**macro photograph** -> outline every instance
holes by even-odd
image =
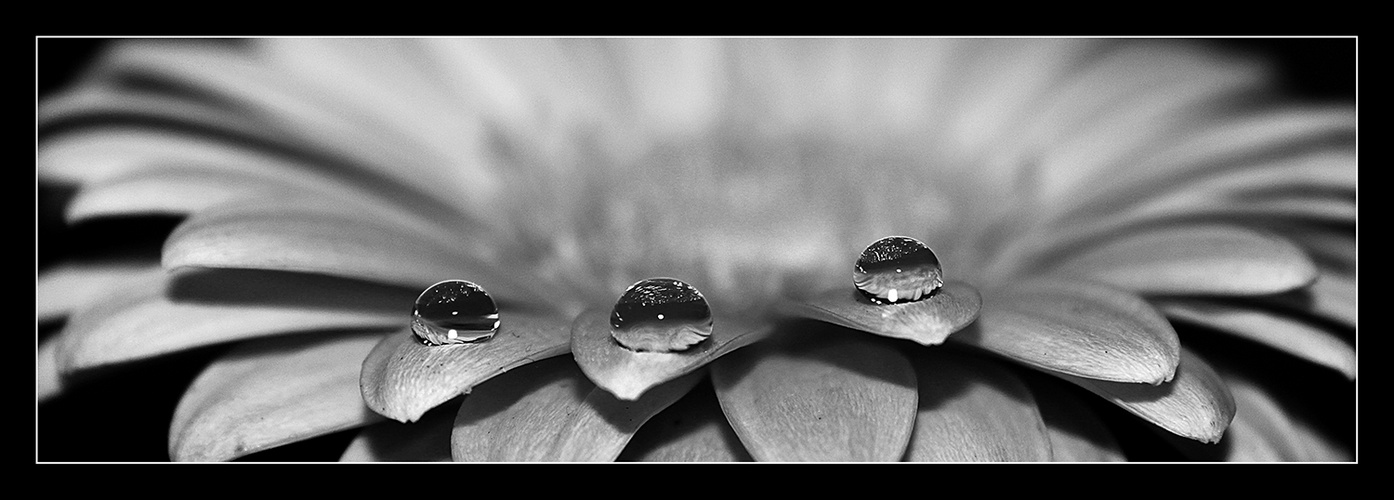
[[[889,463],[1358,463],[1358,36],[1283,36],[35,36],[35,463],[139,463]]]

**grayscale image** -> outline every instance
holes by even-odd
[[[1072,462],[1358,462],[1356,36],[1275,37],[618,37],[36,37],[36,462]]]

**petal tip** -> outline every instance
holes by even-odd
[[[836,289],[821,293],[806,302],[785,304],[781,308],[785,314],[827,322],[850,328],[888,337],[911,340],[926,346],[942,344],[951,334],[961,330],[976,321],[981,311],[982,297],[975,287],[960,281],[948,281],[937,292],[922,300],[898,304],[874,304],[856,290]]]
[[[635,352],[622,346],[610,335],[609,312],[604,309],[592,309],[577,316],[572,325],[570,345],[572,355],[584,375],[598,387],[619,399],[630,401],[641,399],[650,389],[703,368],[709,363],[727,353],[764,338],[769,332],[768,324],[752,323],[746,318],[721,316],[717,318],[711,336],[686,350],[673,352]]]

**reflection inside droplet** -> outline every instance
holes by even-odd
[[[481,342],[492,338],[500,325],[498,310],[492,298],[480,287],[472,282],[461,280],[447,280],[435,284],[425,290],[416,300],[412,314],[412,331],[424,345],[440,345]]]
[[[927,298],[943,285],[941,265],[937,257],[927,245],[913,238],[901,236],[891,236],[879,240],[866,248],[856,263],[853,275],[855,285],[871,301],[878,304],[887,304],[911,302]]]
[[[668,278],[652,278],[640,281],[629,287],[616,303],[611,315],[612,337],[621,345],[630,350],[641,352],[673,352],[685,350],[707,339],[712,334],[713,322],[709,304],[697,289],[682,281]]]

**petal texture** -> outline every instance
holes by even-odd
[[[1061,255],[1062,261],[1053,273],[1097,280],[1143,294],[1259,295],[1283,292],[1307,285],[1316,279],[1316,267],[1300,248],[1280,237],[1235,226],[1219,225],[1189,225],[1153,229],[1104,241],[1070,255]]]
[[[465,399],[456,418],[451,440],[453,460],[475,462],[551,461],[580,462],[615,460],[641,425],[688,392],[706,373],[698,372],[668,382],[635,401],[621,401],[590,383],[571,360],[558,358],[535,363],[482,385]]]
[[[1133,294],[1110,286],[1083,281],[1057,280],[1037,280],[1017,284],[992,294],[977,323],[954,337],[952,341],[981,348],[1043,370],[1102,380],[1156,384],[1171,379],[1180,358],[1180,343],[1171,325],[1145,301]]]
[[[915,352],[914,359],[919,391],[918,410],[905,460],[920,462],[999,462],[1048,461],[1052,459],[1051,442],[1032,393],[1018,377],[994,361],[945,348]]]
[[[768,335],[773,326],[737,317],[716,317],[711,337],[685,351],[671,353],[630,351],[612,339],[608,310],[592,308],[578,317],[572,326],[571,351],[577,363],[588,377],[600,387],[621,399],[628,400],[638,399],[645,391],[659,384],[699,369],[721,356],[757,341]]]
[[[897,461],[903,455],[913,424],[917,397],[914,371],[909,362],[892,346],[873,338],[860,338],[833,326],[807,322],[790,326],[780,345],[756,344],[722,358],[712,365],[712,378],[724,413],[749,453],[759,461]]]
[[[569,325],[563,320],[550,316],[500,309],[500,329],[490,340],[478,343],[431,346],[421,344],[408,327],[384,338],[371,351],[363,362],[360,383],[363,401],[376,412],[400,422],[415,421],[429,410],[471,390],[476,385],[508,370],[543,359],[567,353],[569,348]]]
[[[175,411],[170,430],[170,457],[177,461],[225,461],[280,445],[376,422],[382,418],[365,407],[355,385],[362,359],[381,338],[381,333],[361,333],[328,332],[251,342],[236,347],[210,365],[191,384]]]
[[[1198,441],[1210,443],[1219,442],[1236,413],[1236,403],[1226,383],[1209,365],[1193,352],[1183,347],[1181,358],[1175,377],[1169,382],[1159,385],[1108,382],[1065,375],[1059,376],[1092,392],[1128,411],[1174,434]]]

